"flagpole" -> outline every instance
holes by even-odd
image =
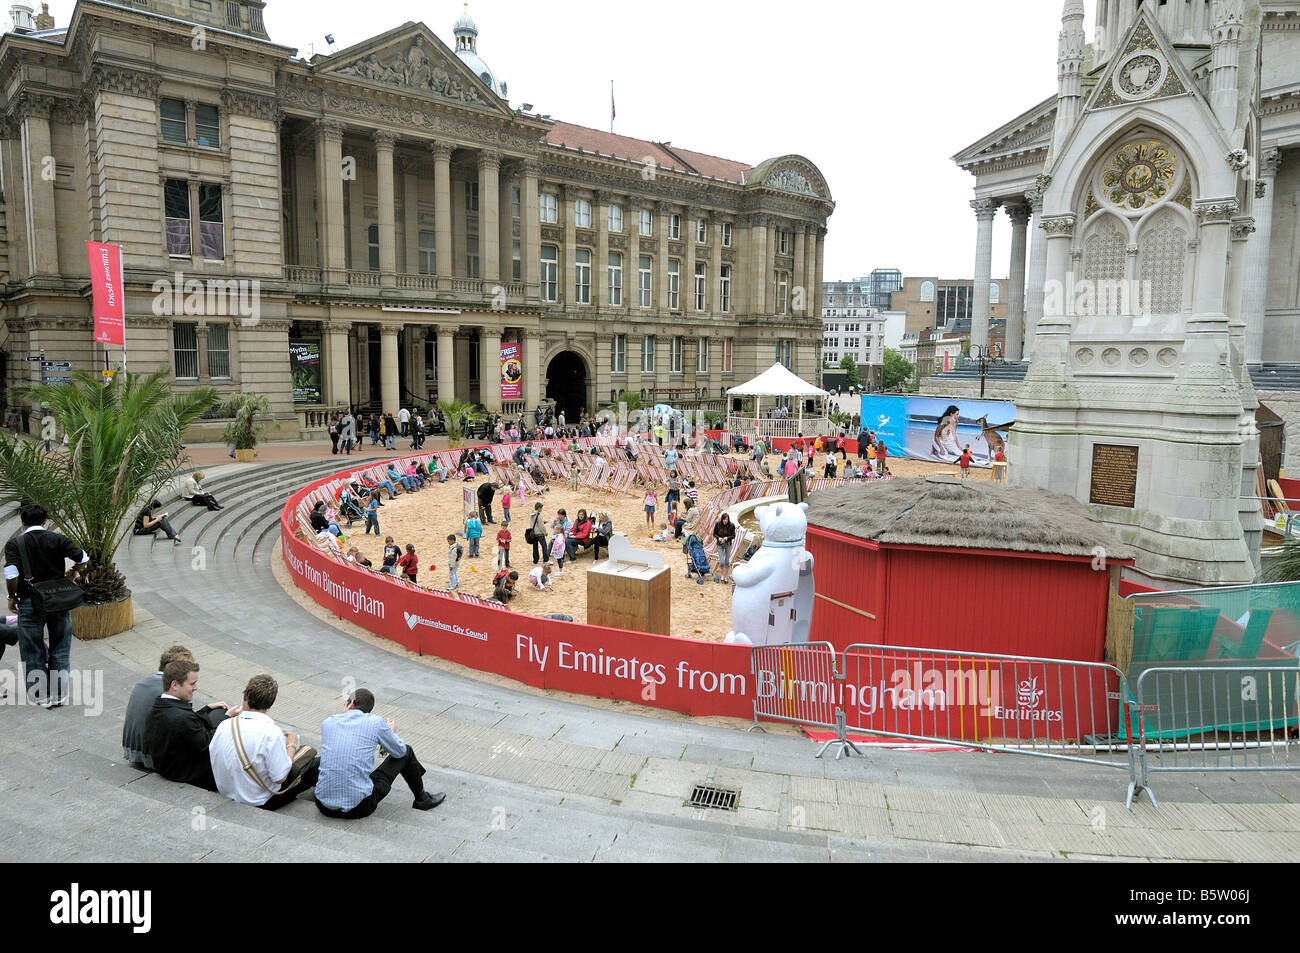
[[[611,110],[610,131],[612,135],[614,132],[614,122],[616,114],[614,92],[614,82],[611,78]]]

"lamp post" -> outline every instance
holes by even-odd
[[[996,343],[986,346],[972,345],[969,350],[970,357],[978,362],[979,366],[981,383],[980,398],[984,399],[987,372],[990,366],[1001,366],[1007,362],[1001,357],[1002,349],[1000,344]]]

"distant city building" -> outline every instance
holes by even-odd
[[[942,279],[935,277],[907,277],[902,280],[901,289],[893,293],[889,309],[906,313],[905,331],[912,334],[924,327],[943,328],[969,336],[974,312],[974,281],[970,279]],[[1009,295],[1009,280],[997,279],[990,282],[989,303],[990,320],[1005,325]]]

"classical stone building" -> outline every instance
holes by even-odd
[[[34,354],[84,367],[103,366],[104,350],[92,343],[86,239],[120,244],[124,249],[128,369],[169,368],[180,386],[267,393],[285,434],[304,433],[326,408],[352,404],[384,409],[454,397],[503,410],[499,380],[501,342],[521,343],[524,397],[503,409],[531,409],[548,394],[571,412],[601,405],[622,390],[718,397],[778,359],[808,378],[819,369],[821,276],[827,219],[834,207],[825,179],[809,161],[792,154],[751,165],[567,124],[509,106],[502,84],[479,56],[475,23],[462,16],[451,49],[423,24],[409,23],[346,50],[304,60],[266,36],[261,0],[80,0],[65,29],[40,21],[0,39],[0,177],[0,271],[6,283],[2,309],[9,386],[36,378]]]
[[[1300,217],[1295,213],[1300,164],[1288,161],[1300,138],[1300,4],[1275,0],[1098,0],[1092,43],[1087,40],[1083,0],[1066,0],[1058,43],[1058,92],[954,157],[976,177],[977,242],[973,341],[988,336],[982,291],[989,279],[993,219],[1003,207],[1013,226],[1007,356],[1033,358],[1016,398],[1020,415],[1011,439],[1012,480],[1074,494],[1138,548],[1138,570],[1160,579],[1206,584],[1249,582],[1257,569],[1260,523],[1255,495],[1258,443],[1253,413],[1278,367],[1298,360]],[[1297,416],[1278,407],[1293,426]]]

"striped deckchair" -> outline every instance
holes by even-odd
[[[610,491],[622,493],[627,492],[631,489],[637,473],[630,467],[618,467],[615,471],[608,488]]]
[[[583,481],[584,488],[591,489],[597,489],[603,484],[602,475],[604,473],[606,482],[608,478],[608,467],[601,465],[594,465],[587,469],[585,478]]]
[[[508,463],[514,451],[514,445],[501,444],[497,444],[490,447],[491,452],[495,460],[499,463]]]

